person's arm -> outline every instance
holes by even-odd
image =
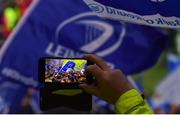
[[[95,78],[97,83],[95,84],[97,85],[87,84],[80,84],[79,86],[87,92],[100,98],[115,105],[116,111],[116,113],[134,113],[143,114],[147,113],[151,114],[152,112],[146,102],[147,101],[144,101],[140,94],[134,89],[128,80],[125,76],[120,70],[114,69],[110,69],[104,61],[100,58],[96,56],[91,54],[87,54],[84,58],[91,61],[95,63],[95,65],[92,65],[88,66],[85,72],[87,73],[91,73]]]

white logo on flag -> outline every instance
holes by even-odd
[[[85,41],[89,41],[82,46],[80,46],[79,50],[88,53],[94,53],[99,56],[101,56],[103,57],[108,55],[112,53],[118,49],[123,41],[123,39],[125,35],[126,31],[125,26],[126,25],[122,23],[122,29],[120,33],[120,35],[117,41],[111,46],[103,50],[97,52],[97,50],[105,44],[112,36],[115,30],[114,29],[112,25],[107,23],[107,22],[102,21],[98,20],[86,19],[80,19],[83,18],[91,16],[96,16],[95,14],[91,12],[86,12],[88,13],[83,13],[75,16],[66,20],[58,26],[57,31],[56,29],[56,34],[55,41],[58,42],[59,38],[59,34],[64,27],[68,24],[74,21],[75,21],[76,24],[83,25],[91,28],[91,32],[87,31],[85,36],[89,36],[87,37],[85,37]],[[98,33],[96,32],[94,33],[92,32],[97,30],[102,31],[102,32],[99,36],[95,35]],[[82,39],[84,39],[83,37]]]

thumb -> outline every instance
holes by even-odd
[[[97,87],[91,85],[85,84],[81,84],[78,86],[88,93],[92,94],[93,95],[97,96],[97,91],[98,93]]]

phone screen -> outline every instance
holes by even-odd
[[[84,72],[87,66],[87,60],[83,59],[45,59],[45,77],[44,82],[46,83],[50,82],[67,83],[84,83],[88,80],[87,79]]]

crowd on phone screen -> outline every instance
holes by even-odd
[[[69,68],[65,71],[63,71],[61,66],[59,65],[60,66],[52,65],[47,65],[45,66],[49,66],[47,70],[46,68],[45,75],[45,82],[53,82],[68,83],[82,83],[86,81],[86,78],[84,74],[84,69],[79,69],[79,71],[75,71],[73,68]]]

